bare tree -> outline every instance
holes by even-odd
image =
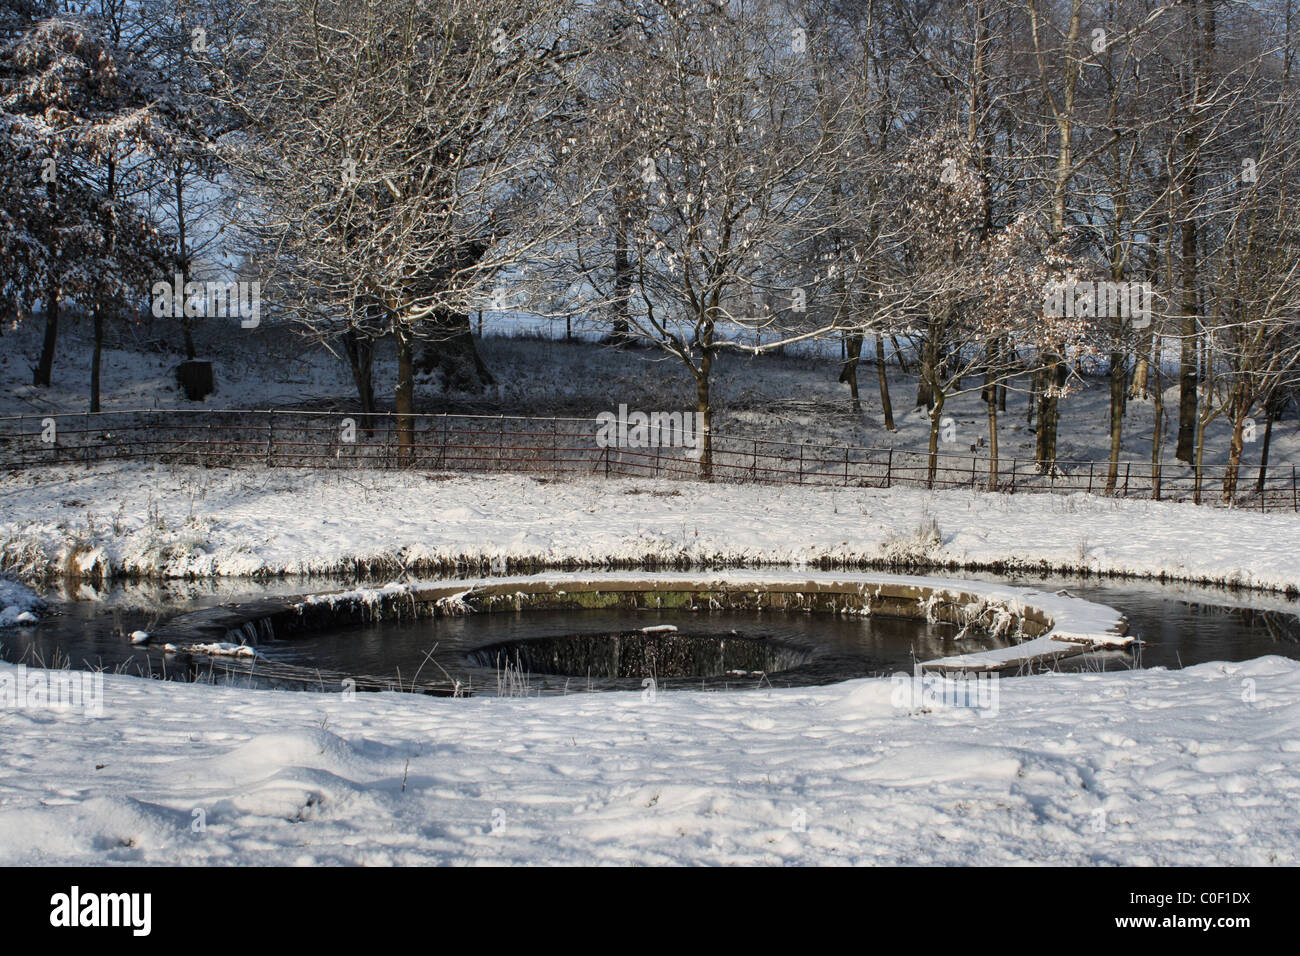
[[[811,243],[830,233],[827,212],[834,209],[826,170],[839,161],[837,136],[819,118],[804,37],[800,38],[763,3],[688,6],[674,3],[628,3],[603,86],[589,103],[594,133],[584,141],[599,171],[581,179],[608,182],[618,197],[588,205],[571,242],[576,273],[597,300],[627,306],[620,316],[637,338],[650,342],[684,364],[695,380],[695,407],[703,422],[701,476],[712,476],[712,370],[722,350],[766,351],[834,328],[835,302],[817,297],[833,289],[835,262],[819,262],[820,273],[806,271]]]
[[[474,348],[467,317],[472,308],[494,298],[496,278],[547,248],[559,224],[534,214],[544,180],[539,167],[562,111],[565,61],[576,55],[562,16],[569,4],[554,0],[414,0],[385,4],[354,0],[321,5],[309,0],[275,0],[247,5],[234,29],[241,54],[227,56],[219,71],[219,96],[243,123],[229,139],[228,158],[253,196],[249,209],[281,306],[327,343],[342,335],[353,355],[382,335],[396,342],[398,369],[394,396],[402,448],[412,445],[416,342],[430,342],[447,374],[463,384],[491,381]]]

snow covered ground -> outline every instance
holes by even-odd
[[[581,694],[570,697],[438,699],[390,694],[314,694],[184,685],[107,674],[91,676],[102,716],[17,695],[34,673],[0,663],[0,863],[212,863],[619,862],[1295,864],[1300,861],[1300,662],[1269,656],[1237,665],[1000,679],[997,710],[915,706],[888,679],[793,690]],[[235,471],[129,464],[0,475],[0,556],[5,571],[29,581],[139,575],[248,592],[247,575],[344,573],[362,565],[395,577],[458,566],[480,573],[530,565],[783,563],[802,568],[826,562],[1124,573],[1300,592],[1300,516],[1082,496],[761,487],[636,480],[548,481],[510,475],[474,477],[374,472]],[[486,339],[483,353],[502,385],[484,397],[420,395],[420,408],[590,415],[623,402],[645,409],[686,407],[691,385],[673,364],[576,343]],[[925,428],[909,409],[913,383],[892,372],[899,433],[887,436],[877,422],[874,369],[863,369],[864,415],[853,415],[825,355],[720,362],[719,431],[920,447]],[[218,405],[351,407],[351,390],[340,362],[266,328],[217,352],[220,335],[201,330],[200,349],[218,360]],[[31,389],[25,329],[0,345],[0,413],[84,409],[85,341],[60,352],[53,390]],[[169,379],[176,353],[122,341],[105,356],[106,408],[183,406]],[[1063,402],[1062,456],[1103,457],[1104,389],[1098,385]],[[1131,404],[1124,456],[1144,461],[1150,439],[1150,406]],[[1031,447],[1022,397],[1013,393],[1002,444],[1008,457]],[[952,403],[962,450],[983,432],[977,395]],[[39,610],[32,592],[0,579],[0,616]],[[1291,419],[1275,429],[1274,462],[1295,461],[1300,438]]]
[[[0,477],[0,541],[5,569],[32,578],[47,574],[126,574],[165,577],[333,573],[364,565],[394,573],[439,571],[458,564],[493,573],[533,565],[600,565],[609,561],[705,564],[779,562],[801,567],[825,560],[832,562],[1120,573],[1300,591],[1300,517],[1091,496],[1003,495],[955,491],[783,488],[630,479],[546,481],[523,476],[442,476],[388,472],[237,471],[130,464],[38,471]]]
[[[898,705],[887,679],[795,690],[583,694],[560,698],[441,699],[389,694],[344,695],[218,689],[106,675],[101,718],[37,708],[0,710],[0,864],[111,863],[204,864],[620,863],[1293,864],[1300,862],[1300,694],[1300,663],[1270,656],[1244,664],[1199,666],[1176,672],[1142,671],[1003,679],[995,716],[960,707],[921,711]],[[0,686],[17,668],[0,664]]]

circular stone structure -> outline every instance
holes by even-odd
[[[155,642],[173,644],[178,651],[202,654],[202,646],[243,644],[313,632],[349,623],[509,611],[576,609],[779,610],[848,615],[883,615],[943,622],[1017,640],[1004,648],[924,661],[921,668],[941,672],[989,672],[1013,669],[1106,647],[1122,647],[1132,642],[1124,616],[1115,609],[1061,592],[1050,593],[989,582],[880,573],[807,573],[788,570],[738,571],[690,573],[573,572],[457,581],[405,582],[211,608],[175,617],[153,632]],[[444,692],[431,686],[427,693]]]

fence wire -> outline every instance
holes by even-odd
[[[11,472],[47,466],[114,461],[152,461],[213,467],[372,468],[456,473],[479,472],[697,480],[705,475],[699,453],[683,447],[610,447],[602,441],[602,430],[596,419],[434,414],[396,415],[283,410],[177,410],[172,409],[0,417],[0,467]],[[1200,475],[1180,463],[1120,462],[1112,481],[1106,461],[1058,461],[1054,468],[1042,468],[1032,459],[939,451],[932,479],[928,452],[807,441],[795,442],[712,433],[711,479],[724,482],[862,488],[911,487],[1015,492],[1103,493],[1121,497],[1222,504],[1265,511],[1300,511],[1296,466],[1289,463],[1273,464],[1261,478],[1257,466],[1241,466],[1232,502],[1223,501],[1224,466],[1203,468]]]

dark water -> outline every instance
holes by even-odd
[[[421,675],[427,678],[445,672],[469,685],[474,693],[496,692],[499,669],[495,654],[473,654],[480,648],[507,642],[568,637],[599,636],[663,625],[677,626],[680,634],[724,640],[734,635],[763,639],[798,652],[807,663],[766,674],[764,678],[717,674],[695,678],[662,678],[660,684],[667,687],[736,687],[769,682],[774,686],[827,683],[858,676],[911,669],[913,652],[923,659],[949,652],[957,629],[950,625],[883,617],[857,619],[803,613],[657,610],[635,611],[602,610],[542,611],[498,613],[366,627],[263,647],[263,652],[275,660],[345,671],[353,667],[366,674],[389,675],[399,666],[408,678],[432,648],[433,656]],[[574,667],[569,675],[538,674],[526,667],[531,689],[539,692],[640,687],[642,675],[622,679],[602,677],[599,660],[588,668]],[[994,641],[961,642],[979,648],[998,646]]]
[[[684,635],[725,638],[735,633],[798,650],[796,666],[761,676],[718,674],[702,678],[661,679],[660,686],[722,688],[826,683],[861,676],[910,671],[914,661],[1000,646],[991,638],[954,640],[954,626],[881,617],[855,618],[788,612],[710,612],[586,610],[507,612],[401,623],[382,623],[262,645],[258,650],[270,660],[327,671],[415,680],[457,679],[477,694],[497,692],[502,670],[471,661],[474,652],[502,642],[635,631],[648,626],[672,624]],[[1092,653],[1052,665],[1062,670],[1149,667],[1177,668],[1210,661],[1239,661],[1272,654],[1300,659],[1300,604],[1276,596],[1140,582],[1051,577],[967,576],[1053,591],[1059,589],[1118,608],[1142,643],[1131,650]],[[0,631],[0,656],[7,660],[174,677],[178,664],[158,649],[133,647],[120,634],[153,627],[162,619],[206,605],[338,587],[339,582],[282,580],[256,590],[246,582],[229,582],[206,591],[202,587],[161,592],[137,588],[113,590],[87,601],[48,596],[52,612],[38,626]],[[528,694],[640,687],[640,679],[605,679],[596,674],[548,675],[523,674]]]

